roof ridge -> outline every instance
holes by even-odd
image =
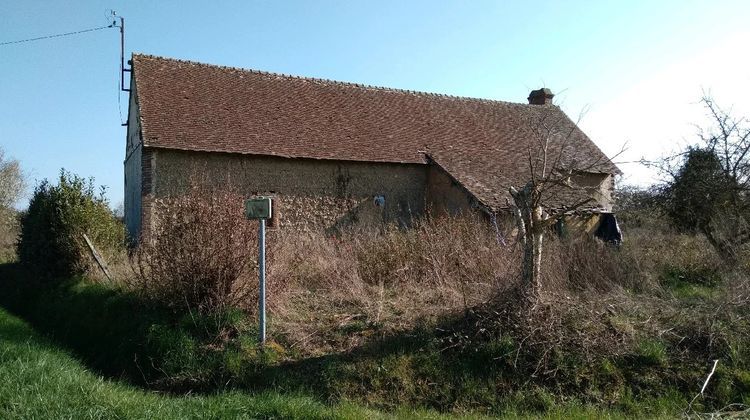
[[[237,71],[265,76],[271,76],[310,81],[313,82],[325,83],[343,87],[370,90],[374,90],[418,96],[436,97],[455,100],[459,100],[526,107],[531,107],[527,104],[493,99],[454,95],[443,93],[422,91],[381,86],[355,82],[349,82],[330,79],[295,75],[254,69],[223,65],[212,64],[190,60],[173,58],[142,53],[132,53],[132,58],[139,57],[183,63],[209,68]]]

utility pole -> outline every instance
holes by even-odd
[[[120,63],[121,79],[121,91],[129,92],[131,90],[125,87],[125,72],[131,72],[132,70],[125,67],[125,52],[124,48],[125,34],[125,28],[124,17],[119,16],[120,24],[119,23],[120,35],[121,57]],[[118,17],[116,12],[112,10],[112,15],[115,19]]]

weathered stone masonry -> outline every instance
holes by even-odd
[[[247,196],[266,195],[274,197],[274,218],[279,227],[334,229],[340,227],[388,223],[409,224],[412,218],[422,215],[424,211],[427,165],[282,158],[278,157],[153,149],[153,194],[158,198],[182,193],[193,184],[214,188],[231,188]],[[384,196],[384,204],[378,205],[374,200],[376,196]]]
[[[342,161],[217,153],[199,152],[147,148],[135,162],[140,162],[144,178],[133,183],[141,186],[143,213],[137,218],[147,225],[151,210],[150,201],[156,197],[165,197],[182,194],[193,185],[214,189],[231,189],[246,196],[265,195],[274,197],[274,224],[281,228],[335,230],[350,227],[365,227],[393,223],[406,227],[429,210],[433,215],[463,213],[482,207],[479,202],[439,166],[432,164],[407,164]],[[584,177],[578,177],[577,181],[596,190],[601,206],[608,206],[611,199],[608,179],[599,174],[590,174]],[[129,232],[139,232],[141,227],[128,225]],[[376,203],[375,197],[383,197],[383,203]]]

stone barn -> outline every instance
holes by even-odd
[[[572,182],[583,187],[592,198],[592,207],[602,211],[610,211],[614,178],[619,171],[600,150],[551,100],[552,94],[547,88],[532,92],[526,104],[442,95],[262,72],[138,54],[132,57],[125,168],[125,220],[129,234],[134,238],[147,228],[153,199],[181,193],[195,180],[215,188],[231,185],[247,195],[268,195],[274,198],[273,225],[278,228],[329,229],[351,226],[390,223],[405,225],[427,213],[437,214],[475,211],[489,215],[505,210],[508,186],[523,186],[529,178],[528,151],[535,146],[534,130],[527,122],[540,112],[555,118],[568,140],[564,157],[570,166]]]

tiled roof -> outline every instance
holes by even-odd
[[[534,136],[529,121],[543,116],[545,120],[561,121],[570,134],[563,164],[595,166],[592,171],[614,173],[619,171],[558,107],[550,105],[531,105],[401,90],[262,72],[137,54],[133,58],[133,72],[145,146],[189,150],[280,156],[285,157],[405,163],[425,163],[428,154],[484,204],[494,208],[503,206],[509,185],[524,185],[528,177],[528,150],[533,147]]]

